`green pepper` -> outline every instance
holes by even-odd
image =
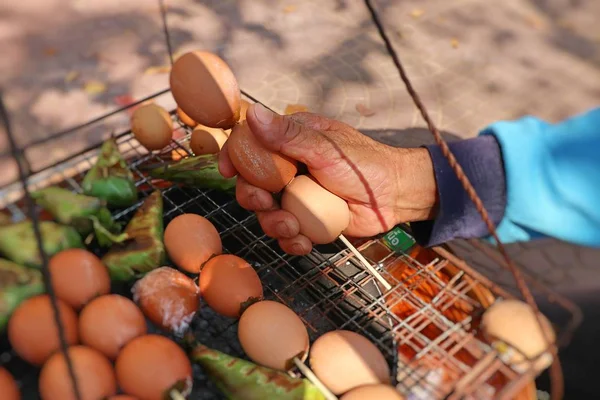
[[[42,261],[40,256],[32,222],[28,219],[20,222],[8,225],[0,226],[0,252],[7,258],[18,264],[24,265],[29,267],[38,268],[42,268]],[[84,244],[78,232],[73,227],[59,224],[52,221],[41,221],[39,224],[45,253],[50,257],[55,254],[63,250],[71,248],[83,248]]]
[[[283,372],[257,365],[249,361],[234,357],[194,342],[187,337],[189,352],[192,361],[200,365],[211,378],[227,398],[231,400],[260,400],[264,399],[281,400],[325,400],[325,397],[316,386],[306,379],[294,378]]]
[[[108,253],[101,259],[107,267],[113,280],[126,281],[137,278],[154,269],[163,265],[166,257],[163,241],[163,200],[160,191],[156,190],[149,196],[144,201],[128,224],[124,232],[125,239],[119,243],[113,244]]]
[[[218,155],[214,154],[209,154],[185,158],[177,161],[168,162],[158,165],[149,165],[140,168],[152,177],[175,183],[179,183],[190,187],[204,189],[216,189],[226,192],[233,193],[236,183],[236,177],[230,178],[226,178],[221,175],[218,169]]]
[[[45,289],[41,273],[39,270],[31,269],[4,259],[0,259],[0,331],[4,330],[9,319],[16,308],[25,300],[36,295],[44,293]]]
[[[132,172],[127,168],[127,164],[120,153],[115,139],[111,138],[103,143],[100,154],[95,164],[88,172],[84,178],[82,183],[82,187],[85,194],[106,200],[109,207],[127,207],[137,203],[138,196]]]
[[[31,193],[31,195],[38,205],[47,210],[58,223],[73,226],[81,235],[86,236],[94,231],[99,244],[104,247],[110,246],[114,242],[120,240],[118,236],[121,226],[113,220],[111,213],[105,206],[106,201],[98,198],[75,193],[69,190],[54,186],[52,186]]]

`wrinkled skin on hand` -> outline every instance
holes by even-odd
[[[406,149],[390,147],[374,140],[343,123],[310,113],[299,113],[288,116],[280,116],[259,105],[252,105],[247,112],[247,120],[251,130],[264,146],[299,161],[307,166],[309,172],[324,187],[347,201],[351,213],[350,224],[343,233],[355,237],[366,237],[387,231],[400,222],[423,220],[433,217],[436,206],[436,187],[432,164],[427,149]],[[250,184],[238,175],[236,198],[242,207],[256,212],[263,229],[268,236],[277,238],[282,249],[288,253],[301,255],[310,252],[312,245],[309,239],[299,233],[299,223],[292,214],[279,209],[271,194]],[[220,154],[219,169],[226,178],[238,173],[227,156],[227,142]]]

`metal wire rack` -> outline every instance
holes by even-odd
[[[127,223],[145,196],[155,189],[162,190],[165,224],[181,213],[197,213],[209,219],[221,234],[224,251],[244,258],[256,268],[265,288],[265,298],[280,301],[296,311],[308,328],[311,342],[327,330],[348,329],[362,334],[376,344],[388,360],[399,390],[412,399],[533,399],[531,392],[534,370],[519,372],[503,361],[497,352],[481,338],[477,329],[480,315],[497,298],[513,297],[456,258],[444,248],[424,249],[416,247],[407,253],[394,252],[384,245],[380,237],[355,241],[356,246],[392,285],[392,290],[382,294],[373,278],[366,272],[348,249],[336,243],[319,247],[306,257],[289,256],[280,250],[275,240],[264,235],[255,216],[241,208],[232,196],[213,190],[199,190],[152,179],[143,172],[144,165],[190,155],[187,145],[191,131],[171,111],[171,115],[179,133],[177,139],[159,153],[148,153],[128,131],[116,135],[119,147],[135,177],[140,197],[138,204],[116,212],[114,218]],[[27,207],[24,188],[31,190],[53,184],[63,186],[75,192],[82,192],[80,183],[98,155],[98,146],[93,146],[32,174],[23,161],[23,181],[0,188],[0,207],[16,221],[32,215],[40,215],[40,210]],[[235,356],[245,356],[237,340],[237,321],[217,315],[203,303],[191,326],[199,341],[208,346]],[[23,398],[37,398],[37,371],[28,366],[12,352],[6,338],[2,338],[0,362],[16,376],[22,385]],[[193,399],[220,399],[220,394],[201,370],[195,370]],[[34,146],[77,132],[114,114],[168,93],[164,90],[140,101],[79,126],[63,131],[30,145]],[[571,303],[557,295],[553,295],[565,312],[565,320],[578,319],[577,310]],[[24,149],[15,149],[12,153],[16,160],[25,161]],[[125,285],[115,290],[128,295],[131,289]],[[5,123],[10,136],[8,116],[4,115]],[[90,249],[101,256],[101,249]],[[168,31],[165,24],[165,35],[168,43]],[[257,101],[246,93],[250,100]]]
[[[376,344],[386,356],[403,392],[424,395],[418,398],[466,398],[479,399],[510,396],[522,389],[531,376],[519,373],[500,360],[496,351],[478,337],[476,329],[478,316],[498,296],[510,296],[473,271],[460,268],[448,258],[449,254],[431,252],[425,258],[418,254],[394,253],[377,238],[355,242],[357,247],[394,287],[385,294],[380,292],[371,275],[365,272],[349,250],[338,244],[318,248],[305,258],[286,255],[279,249],[275,240],[264,235],[255,216],[241,208],[232,196],[213,190],[207,191],[168,184],[148,177],[142,170],[145,164],[163,162],[174,157],[188,155],[189,128],[185,127],[172,111],[174,121],[185,134],[160,153],[148,153],[128,131],[118,136],[118,144],[136,178],[136,185],[143,197],[156,189],[163,191],[165,223],[183,213],[197,213],[206,217],[216,226],[222,237],[224,251],[238,255],[254,265],[265,287],[265,297],[282,302],[297,312],[308,328],[311,340],[332,329],[349,329],[363,334]],[[199,341],[209,346],[233,355],[244,356],[237,340],[236,322],[213,313],[208,306],[202,305],[193,325]],[[99,151],[95,147],[36,174],[28,178],[31,191],[54,183],[78,192],[82,191],[80,183],[87,170],[93,165]],[[0,203],[14,220],[22,219],[26,214],[19,185],[15,184],[1,191]],[[4,344],[3,363],[21,379],[25,389],[35,390],[35,372],[28,368]],[[220,398],[207,377],[197,370],[194,398]],[[127,222],[140,203],[115,213],[115,219]],[[129,295],[129,287],[117,289]]]

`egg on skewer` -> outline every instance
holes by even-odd
[[[111,287],[110,276],[108,270],[96,255],[87,250],[78,248],[74,248],[61,251],[53,256],[49,261],[48,267],[52,276],[52,284],[58,298],[62,300],[77,311],[81,310],[86,304],[98,296],[109,294]]]
[[[263,297],[263,288],[260,278],[252,266],[241,258],[230,254],[223,254],[212,258],[205,263],[200,274],[199,285],[201,296],[208,305],[219,314],[233,318],[239,317],[244,308]]]
[[[162,107],[153,103],[149,103],[141,106],[134,111],[131,117],[131,131],[140,144],[150,151],[155,150],[159,150],[169,145],[173,136],[173,129],[171,117],[167,111]]]
[[[310,364],[313,371],[323,384],[336,395],[340,395],[360,386],[374,384],[390,384],[390,369],[384,356],[374,344],[365,337],[357,333],[346,330],[335,330],[320,336],[312,345],[310,353]]]
[[[350,212],[347,203],[342,199],[319,185],[313,177],[308,175],[302,175],[294,178],[284,190],[281,200],[281,208],[291,213],[298,219],[300,227],[300,233],[307,237],[315,244],[325,244],[330,243],[337,239],[347,227],[350,221]]]
[[[211,256],[222,254],[222,242],[217,228],[206,218],[200,215],[191,213],[186,213],[177,216],[167,224],[164,234],[164,243],[169,256],[171,259],[180,269],[190,273],[198,273],[202,264],[205,263]]]
[[[77,345],[68,347],[69,356],[77,380],[79,393],[83,400],[90,399],[100,399],[117,394],[117,382],[114,369],[110,361],[98,351],[87,346]],[[62,352],[58,351],[54,353],[42,367],[39,377],[39,392],[43,400],[59,399],[66,400],[75,399],[73,385],[66,358]]]
[[[214,154],[218,153],[228,139],[228,137],[224,130],[219,128],[212,128],[201,125],[197,125],[193,130],[190,139],[190,148],[195,155]]]
[[[256,137],[251,131],[246,121],[244,121],[234,126],[227,142],[228,144],[227,149],[230,160],[240,175],[251,184],[273,193],[280,192],[294,177],[298,170],[296,161],[279,153],[271,151],[262,145]]]
[[[175,269],[164,266],[151,271],[133,285],[132,292],[134,301],[140,308],[146,317],[155,325],[168,332],[179,335],[187,330],[199,307],[199,288],[191,278]]]
[[[552,343],[556,340],[556,335],[549,320],[544,315],[539,314],[542,330],[533,309],[525,302],[514,299],[499,300],[486,310],[482,317],[481,328],[484,337],[499,353],[501,358],[514,367],[518,371],[525,373],[531,367],[539,374],[553,363],[553,356],[548,349],[547,339]]]
[[[79,316],[79,334],[82,343],[101,352],[105,356],[111,360],[115,360],[121,348],[134,338],[146,334],[147,330],[146,322],[142,312],[132,300],[116,294],[108,294],[95,299],[85,306]]]
[[[309,337],[306,327],[298,315],[288,307],[276,301],[265,300],[253,304],[244,311],[239,321],[238,328],[238,338],[244,351],[252,361],[267,367],[284,371],[290,369],[293,365],[293,359],[297,357],[301,361],[305,361],[309,348]]]
[[[32,297],[21,303],[12,315],[7,325],[8,339],[13,349],[22,359],[35,366],[42,366],[48,358],[60,348],[59,336],[49,295],[44,294]],[[56,299],[67,345],[74,345],[79,342],[78,327],[78,317],[74,309],[62,300]]]
[[[162,400],[177,386],[184,398],[191,392],[193,384],[192,369],[191,363],[183,349],[172,340],[164,336],[155,334],[147,334],[136,338],[131,341],[122,349],[117,358],[115,364],[116,377],[119,385],[124,392],[142,399],[153,400]]]
[[[220,57],[213,53],[205,51],[193,51],[184,54],[176,60],[170,72],[170,85],[172,94],[177,104],[193,121],[209,127],[227,129],[231,128],[240,118],[241,94],[236,78],[228,65]]]

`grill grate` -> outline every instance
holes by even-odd
[[[500,361],[495,351],[477,337],[477,319],[488,304],[474,293],[481,290],[503,296],[494,286],[465,270],[460,270],[451,262],[438,254],[423,261],[419,254],[395,253],[385,246],[380,238],[356,242],[357,247],[394,288],[383,295],[373,277],[364,270],[351,252],[340,243],[319,247],[306,257],[289,256],[280,250],[276,241],[264,235],[255,216],[240,207],[233,196],[214,190],[202,190],[178,186],[149,178],[142,171],[143,165],[161,163],[174,157],[189,155],[187,144],[191,131],[172,113],[178,139],[160,153],[148,153],[129,132],[119,135],[117,142],[135,177],[140,196],[138,204],[114,213],[114,218],[127,223],[143,199],[155,189],[160,189],[163,195],[165,224],[182,213],[195,213],[205,216],[215,225],[222,238],[224,252],[235,254],[245,259],[255,267],[265,287],[265,298],[280,301],[296,311],[307,327],[312,341],[325,332],[335,329],[348,329],[362,334],[376,344],[386,357],[402,391],[429,396],[416,398],[444,398],[451,394],[454,386],[460,384],[455,396],[476,399],[492,398],[494,394],[510,394],[522,388],[528,377],[515,371]],[[203,303],[191,326],[198,340],[208,346],[235,356],[245,356],[237,340],[237,324],[235,320],[217,315]],[[29,185],[30,191],[53,183],[81,193],[80,182],[97,157],[98,149],[94,148],[32,176]],[[35,393],[37,371],[24,365],[9,348],[5,338],[1,362],[21,380],[26,398]],[[17,221],[26,215],[19,186],[4,188],[0,205]],[[200,370],[196,369],[194,399],[220,398],[219,392]],[[116,291],[130,297],[130,286],[122,285]],[[510,388],[506,385],[510,380],[522,382]],[[436,373],[443,370],[443,383]],[[101,257],[101,250],[95,247],[94,252]]]

